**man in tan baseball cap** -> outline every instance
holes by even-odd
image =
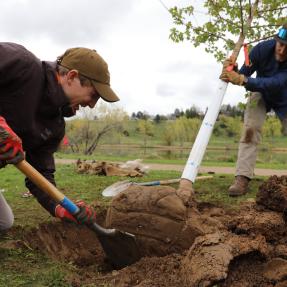
[[[70,48],[62,55],[57,59],[58,68],[60,76],[67,75],[72,71],[72,75],[77,77],[84,82],[84,86],[87,86],[87,83],[91,85],[95,89],[96,93],[104,100],[108,102],[115,102],[119,100],[118,96],[115,93],[110,86],[110,75],[107,64],[105,61],[95,50],[81,47],[75,48]],[[75,98],[70,96],[69,89],[65,89],[65,84],[62,80],[61,84],[67,96],[72,100]],[[92,103],[92,105],[88,104],[91,107],[95,106]],[[80,102],[79,105],[84,106]]]
[[[95,50],[84,48],[70,48],[54,62],[42,61],[24,47],[16,43],[0,42],[0,73],[1,77],[0,86],[0,169],[9,164],[16,164],[22,161],[25,157],[27,161],[39,171],[55,186],[55,174],[56,168],[53,155],[65,135],[65,118],[73,116],[80,107],[94,107],[100,98],[112,103],[120,100],[110,87],[110,76],[107,64]],[[72,221],[78,224],[89,224],[95,221],[96,213],[92,207],[81,201],[76,203],[81,211],[75,216],[71,214],[61,205],[44,192],[27,178],[25,182],[27,188],[37,199],[40,204],[53,216],[65,221]],[[12,210],[4,198],[0,193],[0,231],[9,229],[13,225],[14,217]]]

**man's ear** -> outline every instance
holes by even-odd
[[[67,79],[68,81],[73,80],[79,76],[79,72],[78,71],[73,69],[74,70],[69,70],[67,74]]]

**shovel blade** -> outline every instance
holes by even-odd
[[[102,195],[105,197],[113,197],[120,193],[121,191],[126,190],[129,186],[133,184],[133,183],[127,180],[123,181],[117,182],[108,187],[103,190]]]
[[[99,226],[96,224],[94,224],[89,227],[95,231],[105,253],[108,259],[112,264],[114,268],[119,269],[125,267],[134,263],[139,260],[141,256],[139,250],[138,244],[137,244],[135,235],[122,231],[115,229],[103,229],[99,230]]]

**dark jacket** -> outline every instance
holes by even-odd
[[[26,153],[26,160],[47,178],[51,182],[55,184],[54,177],[55,167],[53,155],[60,143],[65,133],[65,126],[63,108],[68,106],[68,100],[57,80],[56,73],[56,63],[41,61],[22,46],[12,43],[0,43],[0,115],[4,117],[10,126],[22,140],[24,150]],[[34,185],[30,180],[26,179],[26,185],[33,195],[37,198],[41,205],[49,211],[53,216],[56,203]]]
[[[239,72],[248,77],[248,81],[245,87],[248,91],[257,92],[261,93],[266,104],[267,110],[268,111],[272,108],[281,119],[285,118],[287,115],[287,61],[281,62],[276,61],[275,56],[275,50],[276,40],[272,39],[272,40],[263,41],[255,46],[250,53],[251,66],[249,67],[243,65]],[[257,73],[256,78],[249,77],[255,72]]]

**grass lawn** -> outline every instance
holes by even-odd
[[[4,190],[4,195],[14,211],[15,217],[15,224],[11,231],[6,234],[0,234],[0,286],[56,286],[70,286],[69,277],[78,267],[68,263],[55,262],[39,253],[33,250],[28,249],[11,249],[6,247],[11,239],[15,240],[20,237],[22,232],[41,223],[54,220],[37,202],[34,198],[22,198],[21,194],[26,190],[23,182],[24,178],[15,167],[10,166],[0,170],[0,189]],[[93,175],[77,174],[73,165],[59,165],[57,170],[56,177],[58,188],[66,194],[70,199],[82,199],[89,203],[102,206],[101,208],[106,209],[111,199],[104,198],[100,195],[103,189],[115,182],[126,179],[117,177],[102,177]],[[258,187],[265,178],[257,178],[251,184],[251,191],[246,195],[237,199],[227,197],[226,191],[233,179],[233,175],[216,175],[211,179],[198,181],[194,184],[198,201],[205,201],[234,208],[236,208],[240,202],[245,201],[250,198],[254,198]],[[148,175],[134,180],[140,182],[155,180],[176,178],[180,177],[180,173],[175,171],[151,171]]]

